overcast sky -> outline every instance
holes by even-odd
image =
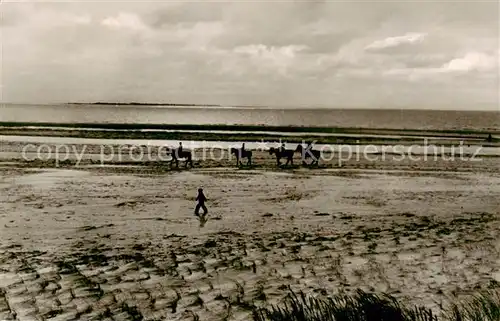
[[[164,1],[148,2],[100,1],[18,2],[5,0],[1,2],[2,84],[2,102],[134,101],[151,102],[205,103],[229,105],[249,105],[359,107],[485,109],[498,110],[499,92],[499,5],[497,1],[396,1],[372,2],[314,1],[228,1],[222,2]]]

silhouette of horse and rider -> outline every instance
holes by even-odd
[[[309,142],[305,148],[300,144],[299,144],[295,150],[290,150],[285,148],[285,144],[282,144],[280,148],[271,147],[269,151],[270,155],[276,154],[277,166],[281,166],[281,159],[284,158],[287,160],[285,166],[289,164],[293,166],[293,157],[296,152],[298,152],[301,154],[302,164],[307,165],[306,160],[311,159],[310,165],[319,165],[319,160],[321,156],[321,151],[312,149],[312,142]]]
[[[306,160],[311,159],[310,165],[318,165],[321,157],[321,151],[312,149],[312,142],[309,142],[305,148],[299,143],[295,150],[287,149],[286,148],[284,143],[278,148],[271,147],[268,154],[276,156],[277,166],[281,166],[281,159],[286,159],[285,166],[289,164],[293,166],[293,155],[298,152],[301,154],[302,165],[308,165]],[[185,168],[189,165],[193,168],[192,152],[190,151],[183,150],[182,142],[179,142],[178,149],[172,148],[169,149],[171,157],[172,157],[170,162],[171,166],[175,161],[176,167],[179,167],[179,159],[185,159]],[[230,150],[231,154],[236,156],[236,165],[241,166],[243,165],[241,160],[246,157],[248,166],[252,165],[252,150],[245,150],[245,143],[243,143],[241,148],[231,148]]]
[[[188,163],[191,167],[193,167],[192,154],[192,152],[183,150],[182,142],[179,142],[179,147],[176,149],[170,149],[170,153],[172,158],[170,162],[170,163],[172,167],[173,162],[175,162],[177,169],[179,166],[179,159],[185,159],[185,167],[187,168]]]
[[[296,150],[287,150],[284,143],[282,143],[281,147],[277,148],[271,147],[269,151],[270,156],[271,155],[276,155],[277,165],[277,166],[281,166],[281,159],[284,158],[287,160],[285,164],[285,166],[289,164],[293,165],[293,158],[295,151]]]
[[[295,151],[301,153],[302,164],[307,165],[306,160],[311,158],[311,162],[308,164],[310,165],[319,165],[319,161],[321,157],[321,151],[312,149],[312,146],[313,142],[309,142],[305,149],[300,143],[297,147]]]

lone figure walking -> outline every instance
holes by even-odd
[[[208,211],[205,205],[205,202],[207,199],[204,194],[202,188],[199,188],[198,191],[198,195],[196,199],[197,203],[198,202],[195,209],[195,215],[198,216],[199,216],[200,207],[202,210],[203,208],[203,215],[205,215],[209,212]]]

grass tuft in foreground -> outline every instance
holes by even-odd
[[[253,315],[253,321],[500,321],[500,293],[492,291],[486,292],[460,304],[454,303],[448,311],[444,311],[438,316],[429,308],[416,306],[412,307],[405,305],[392,296],[384,294],[380,295],[367,293],[359,290],[353,296],[340,295],[325,299],[310,297],[301,292],[297,294],[292,292],[288,295],[282,305],[265,308],[254,308]]]

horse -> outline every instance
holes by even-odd
[[[248,150],[243,150],[235,148],[231,148],[231,154],[235,154],[237,162],[237,166],[241,165],[241,158],[246,158],[248,159],[247,164],[247,166],[251,165],[252,151]]]
[[[275,154],[276,155],[277,163],[277,167],[281,166],[281,161],[280,163],[281,158],[286,158],[287,160],[285,164],[285,166],[289,164],[290,162],[293,167],[293,160],[294,150],[282,150],[281,148],[277,148],[271,147],[269,151],[270,156],[271,155]]]
[[[313,159],[312,160],[310,164],[311,165],[316,164],[314,165],[319,165],[319,160],[321,156],[321,152],[317,150],[309,149],[310,150],[305,150],[302,145],[299,144],[296,149],[295,152],[297,152],[301,153],[302,157],[302,164],[306,164],[305,160],[309,158]]]
[[[191,151],[180,150],[178,149],[169,149],[172,158],[170,162],[171,166],[175,161],[177,169],[179,166],[179,161],[180,157],[185,159],[185,168],[187,168],[188,163],[193,168],[192,153]]]

